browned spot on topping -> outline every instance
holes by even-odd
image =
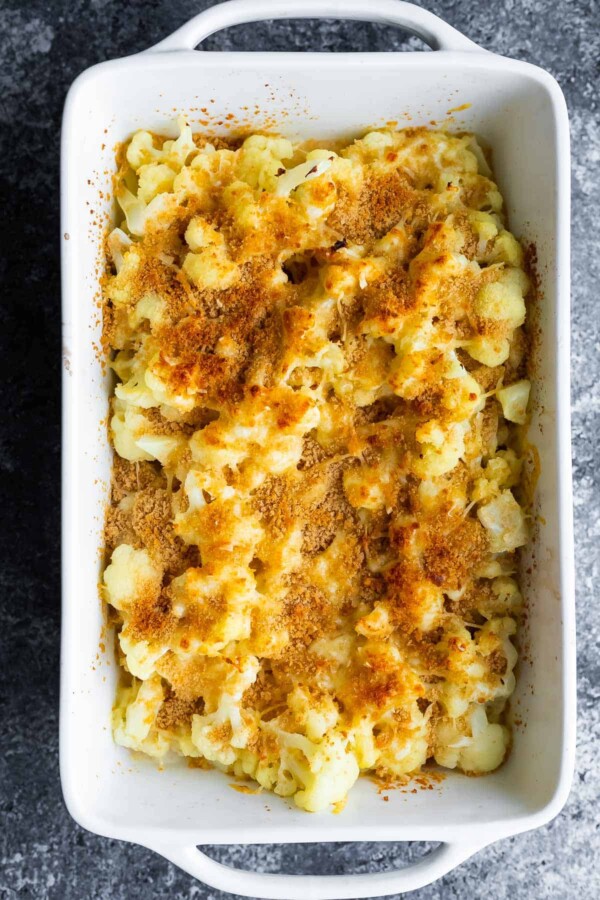
[[[501,650],[496,650],[487,657],[487,662],[491,673],[503,676],[507,670],[507,660]]]
[[[417,199],[417,193],[411,188],[408,178],[402,173],[393,171],[382,174],[372,174],[367,178],[361,192],[352,194],[344,185],[338,191],[338,200],[328,222],[331,227],[342,234],[344,240],[360,244],[370,243],[383,235],[402,218],[403,213],[413,205]]]
[[[172,633],[176,625],[176,620],[171,611],[171,601],[168,590],[158,592],[149,588],[138,590],[135,600],[130,609],[129,620],[126,630],[129,638],[138,641],[165,641]]]
[[[407,272],[400,266],[391,270],[386,277],[372,284],[363,291],[362,295],[365,318],[384,322],[389,319],[393,319],[404,314],[413,307],[416,299],[411,291],[410,282]]]
[[[315,438],[310,432],[303,437],[303,449],[300,461],[297,467],[300,470],[308,469],[322,462],[327,458],[328,454]]]
[[[423,554],[423,563],[425,574],[436,585],[452,590],[457,590],[472,571],[483,559],[487,551],[488,543],[486,531],[477,519],[471,518],[454,517],[446,520],[441,519],[431,524],[428,530],[426,548]]]
[[[204,710],[204,702],[200,699],[191,701],[179,699],[170,689],[169,692],[162,704],[157,715],[156,722],[156,727],[165,730],[172,730],[181,725],[189,725],[194,714],[202,714]]]
[[[126,494],[153,486],[158,487],[164,487],[166,480],[158,463],[143,462],[131,462],[124,459],[115,453],[113,458],[112,479],[112,502],[116,504],[120,502]]]

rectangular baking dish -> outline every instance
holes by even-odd
[[[234,0],[208,9],[150,51],[90,68],[75,81],[66,101],[62,140],[62,218],[64,347],[63,514],[63,601],[60,742],[61,777],[66,804],[76,821],[93,832],[151,847],[209,885],[242,895],[268,898],[353,898],[396,894],[428,884],[492,841],[542,825],[557,814],[567,798],[572,774],[575,742],[575,667],[569,404],[569,142],[566,104],[557,83],[542,69],[485,52],[428,11],[397,0]],[[186,112],[195,127],[225,134],[241,130],[276,129],[294,138],[351,136],[394,120],[401,126],[444,122],[455,109],[449,128],[477,131],[493,147],[495,169],[513,232],[536,245],[540,286],[536,384],[530,439],[539,454],[541,469],[536,496],[536,534],[526,588],[529,610],[516,696],[514,747],[508,762],[494,774],[476,780],[451,772],[435,791],[391,792],[385,804],[369,779],[359,779],[342,814],[308,815],[278,798],[245,795],[229,789],[227,776],[174,764],[160,772],[151,760],[137,759],[113,743],[109,723],[117,673],[98,595],[101,537],[111,460],[106,431],[108,381],[99,356],[100,316],[98,278],[102,229],[111,213],[110,186],[115,144],[140,127],[169,133],[178,112]],[[205,36],[234,23],[286,17],[331,17],[385,22],[416,33],[437,52],[335,54],[198,52],[194,49]],[[441,841],[434,852],[404,870],[377,874],[308,877],[240,872],[218,864],[197,850],[196,844],[339,841]]]

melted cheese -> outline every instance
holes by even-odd
[[[115,190],[124,218],[106,241],[113,268],[105,280],[105,339],[118,380],[112,404],[111,433],[118,460],[106,531],[110,562],[104,573],[104,595],[118,617],[120,653],[129,681],[119,692],[112,724],[119,744],[159,757],[174,751],[244,776],[312,811],[341,802],[361,771],[374,770],[388,778],[416,773],[429,759],[476,774],[500,765],[511,741],[501,711],[514,686],[514,633],[522,599],[514,577],[514,551],[528,539],[527,518],[516,497],[522,464],[514,425],[525,423],[530,383],[523,378],[525,298],[529,288],[519,243],[504,227],[501,198],[476,139],[421,129],[372,132],[343,148],[303,150],[281,136],[253,135],[237,146],[195,138],[184,120],[175,141],[138,131],[126,147]]]

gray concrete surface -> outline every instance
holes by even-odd
[[[58,167],[60,116],[66,88],[78,73],[95,62],[140,50],[160,39],[205,5],[205,0],[91,0],[34,0],[24,3],[5,0],[0,5],[0,172],[4,235],[0,269],[3,285],[0,313],[2,348],[0,464],[3,521],[0,530],[1,753],[0,758],[0,898],[47,898],[51,900],[142,900],[222,897],[146,850],[93,836],[75,825],[63,806],[58,778],[57,717],[59,630],[59,280]],[[548,68],[562,85],[570,109],[573,153],[573,423],[579,630],[579,731],[577,769],[571,797],[560,818],[542,829],[492,846],[434,885],[413,894],[419,900],[508,900],[541,900],[545,898],[600,898],[599,775],[600,614],[596,594],[600,556],[600,515],[599,511],[600,367],[598,312],[600,276],[600,118],[598,112],[600,41],[600,7],[596,0],[470,0],[438,0],[425,4],[486,48]],[[391,50],[420,45],[386,29],[362,24],[302,22],[239,28],[208,40],[211,49],[250,49]],[[389,844],[211,848],[216,858],[247,868],[304,872],[372,871],[398,864],[417,848]]]

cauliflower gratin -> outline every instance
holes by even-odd
[[[519,500],[521,429],[527,418],[525,299],[529,288],[520,245],[504,225],[501,196],[476,138],[431,130],[372,131],[349,145],[310,149],[276,136],[255,134],[237,143],[199,137],[182,118],[176,140],[139,130],[120,151],[115,190],[122,221],[107,237],[108,270],[104,282],[104,338],[116,379],[109,426],[115,453],[112,496],[106,524],[107,561],[102,589],[116,625],[123,675],[112,717],[117,743],[160,759],[173,753],[248,779],[312,812],[342,800],[362,771],[390,780],[416,773],[427,761],[475,775],[500,766],[511,744],[503,713],[514,687],[515,633],[522,599],[516,577],[518,550],[528,539],[528,518]]]

